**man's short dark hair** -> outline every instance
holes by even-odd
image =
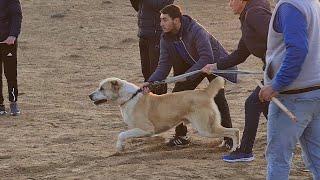
[[[168,5],[161,10],[160,11],[161,14],[168,14],[172,19],[177,18],[181,19],[182,17],[182,13],[180,7],[176,5],[170,4],[172,5]]]

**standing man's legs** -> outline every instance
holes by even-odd
[[[248,162],[254,160],[254,157],[252,151],[257,131],[260,117],[261,113],[263,113],[267,119],[269,101],[267,102],[262,103],[259,99],[259,97],[260,87],[256,87],[256,88],[246,100],[245,105],[245,124],[242,138],[240,148],[239,148],[235,151],[230,153],[230,154],[223,156],[222,159],[227,162]]]
[[[312,93],[318,93],[318,96],[313,96],[316,98],[306,98],[306,93],[294,95],[283,95],[279,96],[279,99],[286,107],[294,112],[298,120],[296,123],[292,122],[290,118],[283,112],[272,102],[271,102],[269,107],[268,122],[267,145],[266,156],[268,164],[267,169],[267,180],[285,180],[289,178],[290,166],[292,160],[292,156],[298,141],[300,140],[305,155],[304,159],[307,165],[315,176],[319,178],[320,168],[320,127],[319,113],[320,99],[319,100],[320,92],[318,89],[318,92],[314,91],[307,94],[308,95],[312,95]]]
[[[148,39],[146,38],[140,38],[139,41],[139,48],[140,52],[141,66],[142,72],[144,79],[145,83],[147,81],[151,74],[150,70],[149,53],[149,46]]]
[[[20,114],[20,111],[16,103],[16,102],[18,99],[18,94],[17,75],[17,42],[13,45],[9,45],[5,48],[3,57],[4,71],[5,76],[6,76],[8,87],[9,100],[11,103],[10,105],[11,115],[16,115]]]
[[[160,44],[159,46],[160,41],[159,37],[156,37],[152,38],[140,38],[139,43],[140,52],[141,64],[142,72],[144,79],[145,83],[146,82],[155,70],[157,68],[160,54]],[[151,89],[152,92],[159,95],[164,94],[167,92],[167,86],[168,85],[164,84],[158,86],[153,89]]]
[[[252,151],[259,123],[259,121],[261,113],[263,113],[267,119],[269,102],[260,102],[259,97],[260,87],[257,86],[255,90],[252,93],[246,100],[245,105],[245,125],[240,148],[241,152],[248,153],[246,154],[252,153]]]

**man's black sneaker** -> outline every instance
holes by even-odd
[[[2,103],[0,106],[0,117],[2,115],[6,115],[7,113],[5,109],[5,107]]]
[[[171,138],[167,144],[168,146],[173,147],[185,146],[190,144],[190,141],[188,137],[186,136],[174,136],[172,139]]]

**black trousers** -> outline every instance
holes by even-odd
[[[246,100],[245,105],[245,125],[240,147],[241,151],[247,153],[251,153],[252,151],[259,123],[261,112],[267,119],[269,102],[260,102],[259,97],[260,87],[257,86],[253,92],[251,94]]]
[[[160,54],[160,37],[154,37],[152,38],[140,38],[139,40],[139,44],[141,63],[142,72],[144,79],[145,83],[146,82],[155,70],[157,68]],[[163,84],[151,89],[152,92],[159,95],[161,94],[165,94],[167,91],[167,84]]]
[[[215,103],[216,103],[221,114],[221,124],[223,127],[230,128],[232,127],[232,125],[229,108],[227,101],[225,97],[225,93],[224,89],[221,89],[218,93],[214,99]],[[193,80],[190,80],[176,83],[175,88],[174,86],[173,92],[177,92],[187,90],[192,90],[196,88],[206,76],[210,82],[216,77],[212,75],[208,76],[200,75],[199,77]],[[187,127],[183,125],[183,123],[182,123],[175,128],[176,136],[185,136],[187,133]]]
[[[0,69],[1,77],[3,72],[3,70],[7,80],[9,97],[9,101],[12,102],[16,102],[18,97],[17,75],[17,41],[14,45],[0,44]],[[2,77],[0,79],[0,104],[3,104],[4,99],[3,96],[3,91],[2,93],[3,86]]]

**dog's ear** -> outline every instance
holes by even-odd
[[[117,80],[113,80],[112,82],[111,80],[111,86],[113,91],[118,92],[120,88],[120,84]]]

